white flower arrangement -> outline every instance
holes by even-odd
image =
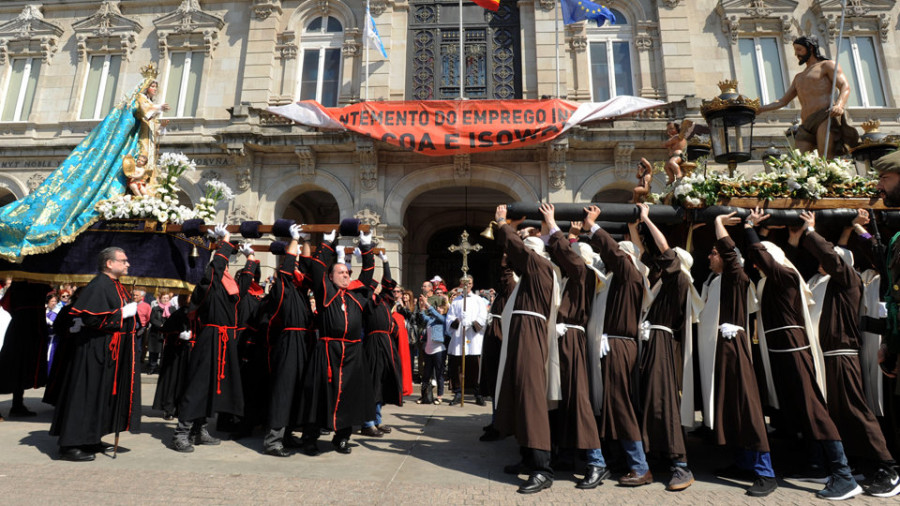
[[[216,217],[215,207],[222,200],[229,201],[235,198],[232,190],[223,182],[217,180],[207,181],[205,194],[193,209],[178,204],[177,192],[182,191],[177,181],[184,173],[196,170],[196,163],[182,153],[167,153],[160,157],[158,164],[157,186],[152,189],[156,194],[149,196],[136,196],[125,194],[99,203],[96,208],[103,219],[149,219],[164,223],[180,224],[189,219],[201,218],[209,222]]]

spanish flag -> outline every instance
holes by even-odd
[[[499,9],[500,0],[471,0],[476,4],[480,6],[485,9],[492,11],[498,11]]]

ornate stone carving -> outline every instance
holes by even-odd
[[[556,0],[539,0],[539,5],[541,9],[542,10],[546,12],[554,9],[556,4]]]
[[[372,210],[368,208],[364,208],[352,216],[359,220],[361,224],[366,225],[373,227],[377,226],[381,224],[381,219],[380,215],[376,213]]]
[[[653,44],[653,40],[649,33],[638,33],[634,40],[634,45],[638,50],[643,52],[648,51],[652,48]]]
[[[72,25],[75,34],[79,61],[84,61],[89,53],[122,53],[127,60],[135,48],[138,35],[142,29],[141,24],[122,15],[118,0],[104,0],[93,15],[77,22]]]
[[[244,192],[250,189],[252,182],[252,173],[250,168],[240,168],[237,172],[237,188],[240,192]]]
[[[292,31],[286,31],[277,35],[276,48],[276,58],[279,58],[283,60],[289,60],[297,58],[298,47],[296,41],[296,34]]]
[[[362,46],[360,39],[360,33],[359,29],[345,29],[345,39],[342,44],[342,53],[345,58],[352,58],[359,54]]]
[[[469,154],[457,154],[453,156],[454,166],[454,178],[460,179],[469,178],[471,174],[471,158]]]
[[[586,36],[582,34],[578,35],[574,35],[570,38],[569,43],[570,48],[572,52],[578,53],[582,53],[587,49],[588,41]]]
[[[242,205],[238,205],[228,213],[226,220],[228,224],[235,225],[239,225],[246,221],[251,221],[255,218],[249,211],[246,206]]]
[[[631,157],[635,147],[635,143],[625,143],[621,142],[616,145],[614,152],[615,170],[615,175],[617,179],[627,179],[632,171],[632,166]]]
[[[787,44],[793,39],[791,20],[799,2],[795,0],[748,0],[720,0],[715,10],[720,17],[722,30],[728,37],[731,44],[737,44],[740,34],[744,32],[751,33],[768,32],[781,33],[783,41]]]
[[[393,7],[395,1],[391,0],[370,0],[370,11],[373,17],[379,16],[386,11],[389,7]]]
[[[359,161],[359,169],[360,179],[363,189],[367,191],[373,191],[377,186],[378,158],[372,139],[362,138],[357,141],[357,153]]]
[[[201,174],[201,179],[216,180],[221,180],[221,174],[217,171],[210,169],[206,169]]]
[[[548,164],[548,178],[551,189],[558,190],[564,187],[567,174],[567,154],[569,147],[568,137],[566,137],[550,143],[547,148]]]
[[[210,57],[218,43],[219,32],[224,26],[224,20],[219,16],[205,12],[200,5],[198,0],[182,0],[181,4],[175,11],[154,20],[154,24],[157,28],[159,43],[159,50],[162,58],[167,58],[170,50],[203,50]]]
[[[59,38],[64,32],[62,28],[43,19],[43,15],[38,5],[26,5],[20,14],[15,19],[0,25],[0,66],[5,65],[11,58],[19,56],[24,57],[41,58],[43,62],[48,63],[57,51]]]
[[[845,34],[851,34],[855,31],[877,31],[882,42],[886,42],[890,32],[891,16],[889,12],[894,6],[895,0],[847,0]],[[840,0],[816,0],[811,9],[814,15],[818,17],[818,28],[825,35],[826,43],[832,43],[838,35],[842,5]]]
[[[298,166],[301,179],[308,181],[313,180],[316,176],[316,153],[309,146],[297,146],[295,149],[295,154],[297,155],[299,164]]]
[[[251,7],[254,19],[259,21],[263,21],[269,18],[273,14],[280,16],[282,13],[281,0],[255,0]]]
[[[45,176],[41,174],[36,173],[29,177],[26,183],[27,188],[29,189],[29,193],[34,191],[42,184],[45,179]]]
[[[330,0],[316,0],[317,9],[322,16],[326,16],[331,12]]]

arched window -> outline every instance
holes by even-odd
[[[589,23],[586,29],[589,42],[589,49],[588,54],[590,65],[591,87],[591,100],[597,102],[604,101],[619,95],[634,95],[634,66],[632,61],[633,29],[624,13],[616,9],[610,9],[616,17],[615,24],[606,23],[601,28]]]
[[[330,16],[313,18],[303,29],[300,43],[301,57],[296,95],[298,100],[315,100],[325,106],[332,107],[337,105],[341,80],[341,48],[343,41],[343,26],[337,18]]]

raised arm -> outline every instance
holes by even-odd
[[[669,250],[669,245],[665,236],[652,221],[649,217],[649,206],[643,203],[637,204],[637,205],[640,210],[641,221],[645,224],[650,232],[661,254]]]

